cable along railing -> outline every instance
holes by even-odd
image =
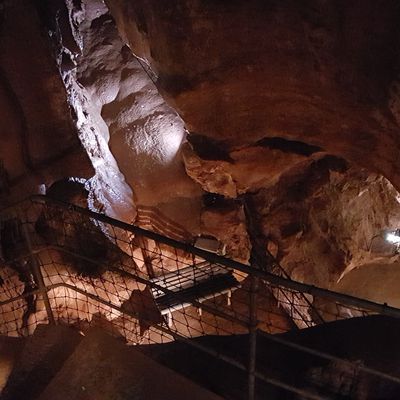
[[[0,278],[0,334],[14,336],[31,335],[37,325],[43,323],[68,324],[83,330],[93,325],[99,326],[135,345],[160,344],[178,340],[193,346],[248,373],[248,398],[253,399],[258,381],[278,387],[302,398],[316,399],[328,398],[264,374],[257,360],[257,341],[261,336],[295,351],[351,366],[376,377],[400,384],[398,377],[360,365],[293,342],[277,334],[290,330],[292,322],[287,317],[287,310],[293,309],[292,319],[314,318],[312,309],[319,311],[314,322],[327,321],[378,314],[400,318],[400,310],[387,306],[294,281],[251,267],[161,235],[70,204],[63,203],[43,196],[35,196],[0,213],[2,244]],[[230,336],[248,334],[248,356],[246,361],[206,345],[195,338],[210,335]],[[272,294],[277,291],[285,294],[277,300]]]

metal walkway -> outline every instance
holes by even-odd
[[[2,242],[7,244],[7,251],[2,252],[3,266],[0,270],[0,334],[18,336],[31,334],[39,323],[70,324],[82,329],[97,324],[135,344],[165,343],[176,340],[183,341],[248,373],[249,381],[249,399],[254,398],[254,388],[259,380],[275,385],[304,398],[319,399],[318,395],[273,379],[259,372],[256,365],[257,337],[261,334],[290,348],[336,362],[338,358],[286,340],[273,334],[289,330],[291,322],[283,310],[293,310],[292,317],[315,324],[321,321],[314,318],[311,305],[326,322],[348,318],[379,314],[400,318],[400,310],[391,307],[290,280],[217,255],[178,241],[76,206],[52,200],[43,196],[35,196],[18,205],[0,212],[0,221],[12,221],[18,229],[13,229],[10,237],[2,230]],[[250,332],[247,363],[190,339],[210,335],[235,335]],[[400,378],[357,365],[367,373],[400,384]],[[278,301],[270,294],[277,291],[286,294]],[[164,313],[170,315],[167,322],[163,317]],[[348,360],[339,361],[351,364]]]
[[[227,294],[227,302],[229,306],[232,292],[232,291],[240,287],[240,284],[233,275],[231,271],[217,264],[212,264],[208,262],[182,268],[176,271],[165,274],[159,278],[155,278],[151,280],[158,287],[151,290],[157,305],[162,314],[168,314],[170,317],[172,312],[188,307],[192,304],[193,301],[202,302],[220,295]],[[169,291],[169,293],[164,292]]]

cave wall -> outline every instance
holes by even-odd
[[[400,226],[399,188],[400,116],[399,64],[400,4],[396,1],[359,1],[330,3],[319,0],[260,1],[174,0],[162,3],[154,0],[58,0],[43,2],[20,0],[4,2],[0,8],[2,21],[0,37],[0,109],[3,125],[0,129],[0,157],[9,175],[14,198],[34,192],[38,184],[48,184],[67,176],[87,178],[91,208],[132,223],[143,208],[152,207],[193,234],[211,235],[227,245],[227,255],[243,262],[249,261],[251,249],[246,218],[240,203],[243,196],[251,196],[255,204],[254,214],[267,249],[275,255],[291,278],[316,285],[351,292],[350,274],[366,265],[391,265],[399,259],[393,249],[372,247],[372,238],[384,230]],[[207,205],[202,195],[219,197],[218,205]]]
[[[388,180],[380,176],[370,174],[366,171],[346,167],[335,160],[324,158],[311,164],[306,171],[293,170],[283,176],[276,186],[260,191],[255,197],[256,208],[259,216],[261,229],[266,238],[275,245],[277,257],[281,265],[292,279],[336,290],[336,284],[342,276],[367,263],[391,263],[396,261],[396,248],[385,241],[385,231],[396,229],[400,222],[400,206],[398,193]]]
[[[0,158],[8,175],[10,195],[15,199],[33,192],[39,184],[50,184],[56,180],[64,177],[73,176],[88,178],[94,173],[86,153],[80,144],[67,101],[66,91],[58,71],[50,41],[34,3],[26,0],[17,0],[10,2],[3,2],[0,11],[1,21],[0,44],[0,96],[1,106],[0,110],[2,123],[0,130]]]
[[[399,119],[400,25],[400,4],[395,1],[328,2],[317,0],[295,1],[219,1],[175,0],[162,5],[154,0],[140,0],[134,3],[124,0],[106,0],[123,40],[149,65],[164,98],[182,117],[189,132],[188,143],[184,145],[183,158],[187,174],[207,192],[233,199],[246,195],[252,196],[256,205],[254,218],[258,223],[268,249],[272,250],[292,278],[325,287],[335,287],[338,280],[354,268],[377,259],[383,264],[393,256],[393,247],[371,252],[371,239],[386,229],[395,229],[399,223],[398,190],[400,186],[398,159],[400,148]],[[206,208],[202,216],[204,230],[223,238],[225,231],[224,224],[210,223],[209,212]],[[223,213],[217,214],[212,210],[217,221]]]
[[[121,39],[112,18],[103,2],[96,0],[59,2],[50,17],[57,40],[59,68],[66,85],[69,101],[76,114],[79,136],[90,157],[97,173],[90,183],[90,189],[95,199],[92,205],[103,210],[108,214],[128,222],[135,220],[137,208],[152,206],[162,209],[167,216],[185,225],[191,225],[190,220],[198,211],[198,199],[202,190],[185,174],[179,150],[186,135],[182,121],[173,109],[168,106],[158,92],[145,66],[132,53]],[[198,221],[191,224],[198,228]]]
[[[400,4],[396,1],[375,1],[327,2],[318,0],[300,1],[295,0],[275,1],[216,1],[176,0],[163,4],[154,0],[141,0],[133,3],[125,0],[106,0],[117,23],[121,35],[136,54],[144,58],[151,66],[157,78],[157,84],[170,105],[176,108],[190,132],[220,140],[225,147],[230,150],[254,143],[264,138],[276,137],[300,141],[320,147],[325,151],[384,175],[399,189],[400,183],[397,159],[400,146],[398,118],[399,28]]]

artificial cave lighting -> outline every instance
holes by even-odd
[[[396,244],[400,244],[400,229],[397,229],[397,230],[389,232],[386,235],[386,240],[391,243]]]

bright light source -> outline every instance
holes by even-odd
[[[400,234],[399,230],[395,230],[397,231],[391,232],[386,234],[386,240],[391,243],[396,244],[400,244]]]

